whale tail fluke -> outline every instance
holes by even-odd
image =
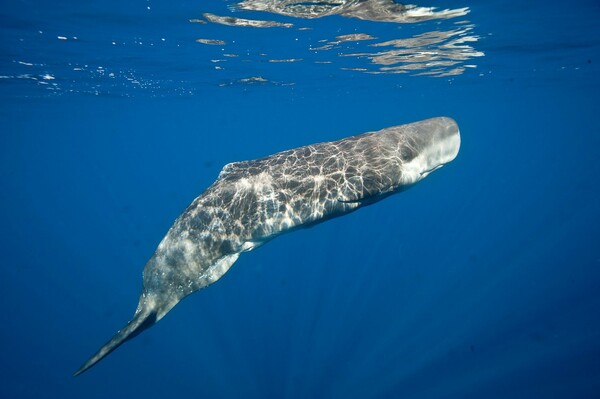
[[[116,333],[111,340],[106,343],[101,349],[84,363],[73,375],[74,377],[81,374],[93,366],[121,345],[125,342],[135,337],[153,325],[157,322],[157,313],[153,310],[143,308],[138,310],[134,316],[127,325]]]

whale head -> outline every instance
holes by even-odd
[[[426,177],[432,172],[455,159],[460,147],[460,135],[458,126],[454,120],[446,117],[442,117],[411,124],[411,129],[405,132],[398,149],[402,167],[401,186],[409,186],[418,182]]]

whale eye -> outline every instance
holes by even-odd
[[[415,158],[416,154],[414,150],[411,148],[407,146],[402,146],[400,149],[400,159],[404,162],[408,162]]]

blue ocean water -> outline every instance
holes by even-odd
[[[0,398],[112,398],[131,397],[282,398],[600,398],[600,142],[600,4],[596,1],[506,3],[431,1],[406,10],[391,1],[298,2],[261,0],[200,2],[147,0],[90,2],[20,0],[0,7],[0,151],[1,203]],[[214,180],[224,164],[441,115],[454,117],[461,128],[462,146],[457,159],[409,190],[347,216],[280,237],[243,256],[219,282],[185,299],[156,326],[129,342],[79,378],[71,374],[132,317],[140,291],[142,268],[179,213]]]

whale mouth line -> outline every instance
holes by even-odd
[[[422,176],[426,175],[425,176],[436,170],[440,169],[442,167],[448,163],[441,163],[427,170],[420,172],[421,177]]]

